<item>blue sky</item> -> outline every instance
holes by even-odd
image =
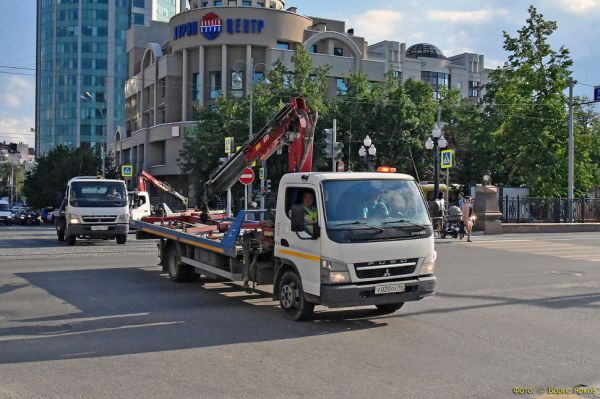
[[[431,42],[448,54],[471,51],[486,55],[486,66],[493,67],[501,64],[506,56],[502,48],[502,30],[512,34],[524,24],[528,5],[533,4],[549,19],[557,20],[560,28],[553,38],[553,44],[569,48],[575,63],[573,68],[576,80],[589,84],[600,84],[599,68],[600,58],[596,50],[600,36],[600,0],[391,0],[287,0],[286,5],[299,7],[299,13],[347,21],[347,27],[353,27],[357,35],[363,36],[371,43],[386,39],[404,42],[409,45],[419,42]],[[3,11],[0,22],[0,65],[35,68],[35,0],[3,0]],[[0,140],[23,140],[31,142],[33,137],[29,131],[34,125],[34,100],[35,82],[34,77],[0,73]],[[576,94],[592,96],[592,88],[582,85],[576,87]],[[28,75],[31,71],[20,71]]]

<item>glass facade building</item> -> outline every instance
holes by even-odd
[[[44,154],[57,145],[62,144],[73,147],[99,145],[104,141],[110,146],[117,127],[125,125],[124,87],[127,77],[126,35],[130,19],[130,0],[37,0],[37,61],[36,104],[36,148],[39,154]]]

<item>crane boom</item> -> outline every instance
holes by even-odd
[[[170,194],[180,200],[184,205],[187,209],[189,201],[188,198],[177,192],[173,187],[166,183],[155,178],[155,177],[145,170],[141,170],[141,171],[138,175],[138,191],[143,192],[147,192],[146,182],[149,182],[159,189]]]
[[[242,146],[231,158],[212,173],[205,185],[205,192],[209,195],[225,191],[232,187],[243,173],[244,169],[250,166],[255,162],[263,162],[273,155],[277,150],[285,145],[289,145],[289,168],[291,172],[308,172],[312,170],[314,133],[318,116],[316,112],[311,113],[302,97],[292,98],[291,103],[282,109],[255,135]]]

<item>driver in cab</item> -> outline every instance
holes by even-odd
[[[293,213],[303,213],[304,229],[308,234],[314,235],[315,230],[318,220],[318,211],[315,205],[315,197],[313,191],[305,191],[302,195],[302,203],[300,204],[294,205]],[[290,212],[291,217],[292,212]]]
[[[363,207],[362,212],[362,216],[364,220],[373,219],[382,219],[390,217],[390,212],[387,204],[381,200],[381,194],[378,192],[372,192],[369,197],[368,203]]]

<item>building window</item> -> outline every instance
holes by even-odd
[[[145,0],[133,0],[133,7],[140,8],[145,8]]]
[[[220,71],[209,72],[210,90],[210,99],[214,99],[218,98],[221,94],[222,87],[221,82],[222,75]]]
[[[261,82],[265,79],[265,73],[263,72],[258,71],[254,73],[254,75],[253,84],[257,84]]]
[[[192,100],[193,101],[200,101],[200,97],[202,92],[201,88],[202,86],[200,81],[199,80],[199,73],[194,73],[193,76]]]
[[[252,4],[251,0],[243,0],[242,3],[243,6],[252,6]]]
[[[264,8],[265,6],[265,5],[264,1],[260,1],[256,3],[256,6],[259,7]]]
[[[237,4],[237,0],[229,0],[228,3],[229,6],[236,6]]]
[[[400,71],[395,70],[393,71],[392,72],[392,77],[398,80],[402,81],[402,72]]]
[[[132,24],[135,25],[143,26],[145,22],[145,16],[144,14],[136,13],[132,13]]]
[[[318,53],[318,46],[315,44],[313,44],[310,49],[310,52],[313,53]]]
[[[422,71],[421,78],[424,81],[428,82],[437,93],[441,88],[445,87],[447,88],[451,87],[450,83],[451,77],[449,74],[438,72]]]
[[[289,42],[277,41],[276,49],[290,50],[290,44]]]
[[[223,4],[222,0],[215,0],[214,2],[214,6],[222,6]]]
[[[346,96],[348,91],[348,87],[346,82],[344,78],[336,78],[337,94],[339,96]]]
[[[480,95],[480,82],[478,81],[469,81],[469,97],[479,97]]]
[[[344,54],[343,48],[335,47],[334,50],[334,55],[337,56],[343,56]]]
[[[203,8],[207,8],[209,3],[207,2],[209,1],[204,1],[203,3],[202,1],[202,6]]]

